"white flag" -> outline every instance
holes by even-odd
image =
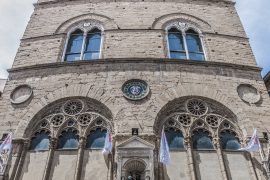
[[[107,154],[111,153],[112,149],[112,140],[111,133],[108,131],[106,134],[105,142],[104,147],[102,153],[104,155],[109,155]]]
[[[164,130],[163,128],[162,132],[160,144],[160,162],[166,165],[168,165],[169,164],[171,160],[170,157],[169,148],[166,137]]]
[[[261,148],[259,139],[257,135],[257,130],[255,129],[251,138],[249,142],[246,147],[241,148],[238,150],[243,150],[251,152],[256,152],[260,151]]]
[[[3,142],[0,146],[0,173],[3,174],[5,170],[5,168],[8,162],[10,153],[11,153],[12,147],[12,133],[10,132],[7,136]]]

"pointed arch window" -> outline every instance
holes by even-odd
[[[49,134],[51,134],[47,131],[43,130],[34,134],[36,135],[33,137],[32,137],[31,141],[30,150],[36,150],[34,151],[44,150],[48,150],[49,148]]]
[[[70,128],[65,130],[64,130],[59,137],[58,148],[59,149],[77,149],[79,144],[79,140],[78,131],[76,129]]]
[[[204,51],[201,37],[199,33],[194,30],[190,28],[189,28],[187,24],[183,23],[185,25],[182,27],[177,24],[176,27],[173,26],[168,29],[168,40],[169,58],[178,59],[187,59],[200,61],[204,61],[205,59],[205,55]]]
[[[227,130],[220,132],[220,142],[221,140],[222,149],[227,150],[236,150],[240,149],[241,146],[239,140],[236,135],[237,134],[233,132],[228,130]]]
[[[209,132],[203,129],[198,129],[193,132],[192,140],[193,144],[193,149],[199,150],[208,149],[214,149],[213,143],[212,142],[212,138],[210,136]]]
[[[68,61],[89,60],[98,59],[100,58],[101,44],[101,32],[98,28],[94,28],[87,32],[85,31],[79,30],[81,29],[76,30],[70,34],[65,53],[64,60],[64,61]]]
[[[94,131],[91,131],[89,135],[88,134],[87,139],[86,148],[89,149],[102,149],[104,147],[105,141],[107,130],[104,130],[100,128],[98,128]]]
[[[167,128],[169,129],[165,129],[165,134],[167,139],[168,145],[170,150],[179,150],[184,149],[184,137],[181,131],[173,128]]]

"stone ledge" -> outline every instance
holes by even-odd
[[[259,72],[263,69],[262,68],[254,66],[243,65],[228,63],[219,62],[207,61],[182,60],[177,59],[159,58],[114,58],[110,59],[100,59],[88,61],[84,60],[72,62],[60,62],[45,64],[41,64],[22,67],[8,69],[7,71],[10,73],[23,72],[21,71],[32,70],[44,70],[44,68],[53,68],[68,67],[72,66],[93,65],[99,65],[97,64],[104,65],[115,64],[120,63],[125,64],[132,63],[136,63],[163,64],[173,64],[186,65],[212,67],[221,67],[234,69],[238,70],[253,71]]]

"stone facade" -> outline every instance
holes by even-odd
[[[2,95],[6,81],[6,79],[0,79],[0,97],[2,97]]]
[[[221,150],[220,134],[228,123],[231,131],[235,132],[240,143],[244,145],[252,134],[253,128],[257,128],[262,144],[266,147],[265,135],[270,129],[269,114],[270,103],[268,93],[252,52],[246,35],[234,7],[234,3],[230,1],[193,0],[165,1],[101,1],[79,0],[63,1],[39,0],[26,29],[12,67],[9,71],[9,77],[0,104],[0,133],[7,133],[11,126],[14,133],[14,147],[11,161],[7,168],[5,175],[6,179],[23,180],[71,179],[123,180],[135,171],[140,173],[140,179],[150,180],[199,179],[203,180],[218,179],[248,180],[267,179],[267,171],[263,169],[258,153],[249,153]],[[196,26],[201,32],[206,61],[180,60],[169,58],[166,27],[173,22],[185,22]],[[101,59],[88,61],[64,62],[63,58],[70,31],[81,23],[99,23],[102,29]],[[187,125],[178,124],[175,128],[183,132],[185,149],[171,151],[172,162],[168,167],[159,163],[159,143],[162,127],[170,127],[170,118],[182,117],[183,113],[191,119]],[[85,148],[89,132],[98,127],[109,130],[112,134],[113,148],[112,154],[104,159],[101,150]],[[151,90],[147,98],[137,101],[129,100],[123,96],[122,85],[130,79],[144,80]],[[73,129],[77,129],[79,144],[77,150],[67,150],[59,149],[60,138],[70,119],[75,122]],[[198,126],[202,122],[212,138],[214,146],[212,150],[196,150],[192,144],[193,132],[204,128]],[[33,138],[42,130],[50,133],[50,146],[48,150],[38,151],[31,150]],[[198,116],[186,111],[186,104],[192,99],[198,99],[207,104],[207,114]],[[68,101],[82,100],[84,109],[78,114],[71,116],[62,111]],[[23,98],[30,96],[24,102],[14,103],[22,94],[13,90],[24,84]],[[215,114],[217,126],[207,124],[210,114]],[[89,124],[82,124],[79,117],[89,114]],[[57,119],[61,125],[57,126],[53,123],[57,114],[64,118]],[[138,136],[131,136],[132,128],[138,128]],[[97,125],[97,118],[102,118],[103,125]],[[46,121],[49,125],[42,125]]]
[[[270,91],[270,72],[269,72],[265,75],[264,79],[267,90]]]

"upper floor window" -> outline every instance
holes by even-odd
[[[205,60],[205,56],[201,38],[200,33],[199,33],[193,29],[196,29],[192,26],[186,23],[174,23],[167,29],[168,31],[168,42],[169,56],[170,58],[179,59],[189,59],[194,60],[203,61]]]
[[[80,25],[80,27],[71,33],[70,33],[68,41],[66,46],[64,58],[64,61],[70,61],[87,60],[98,59],[100,58],[101,44],[101,32],[100,28],[94,26],[93,27],[91,23],[85,23],[82,25]]]

